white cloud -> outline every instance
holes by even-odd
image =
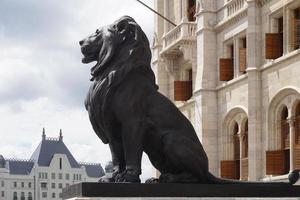
[[[112,22],[123,15],[129,15],[135,18],[147,35],[151,44],[153,32],[153,14],[134,0],[125,0],[104,1],[94,0],[84,1],[80,0],[52,1],[26,0],[21,2],[12,0],[8,1],[4,0],[1,4],[0,17],[0,68],[0,153],[6,157],[29,158],[40,141],[43,127],[45,127],[47,136],[52,137],[58,137],[60,127],[63,129],[64,141],[78,161],[95,162],[101,162],[103,166],[110,158],[109,148],[101,142],[92,130],[88,117],[83,105],[83,101],[89,85],[89,67],[80,63],[81,57],[78,42],[99,27]],[[143,162],[144,177],[150,177],[153,172],[149,161],[144,155]],[[146,2],[153,6],[153,0]]]

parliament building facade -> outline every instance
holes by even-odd
[[[42,140],[32,155],[30,159],[27,160],[23,159],[6,159],[0,154],[0,200],[57,200],[62,199],[62,189],[70,185],[82,182],[97,182],[100,177],[104,175],[104,171],[100,163],[83,163],[77,162],[64,143],[61,130],[58,138],[47,138],[43,129]]]
[[[152,46],[153,53],[152,64],[160,91],[175,103],[182,112],[192,123],[208,155],[210,171],[218,176],[232,179],[274,181],[287,180],[287,174],[294,169],[300,169],[300,37],[300,0],[184,0],[180,1],[166,0],[155,0],[155,9],[175,24],[170,23],[155,15],[155,34]]]

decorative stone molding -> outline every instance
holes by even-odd
[[[175,71],[176,73],[179,69],[179,66],[177,65],[178,59],[182,54],[179,53],[181,52],[175,52],[177,53],[161,54],[162,62],[166,63],[165,64],[165,69],[170,75],[174,77],[175,75]]]
[[[227,16],[230,16],[234,14],[243,8],[246,7],[247,3],[246,4],[246,0],[230,0],[226,5],[227,12]]]
[[[258,3],[260,7],[261,5],[261,7],[270,2],[271,1],[273,0],[259,0]]]
[[[246,18],[248,16],[247,7],[246,5],[246,7],[239,11],[235,14],[228,18],[227,18],[224,20],[220,22],[215,26],[215,30],[218,32],[220,32],[229,27],[238,22],[244,18]]]
[[[184,60],[190,61],[192,62],[196,60],[196,46],[194,42],[192,41],[185,41],[180,45],[179,49],[182,53]]]
[[[196,32],[197,24],[194,22],[183,22],[177,26],[173,29],[163,36],[163,48],[161,54],[169,53],[169,52],[175,50],[173,49],[178,49],[181,44],[187,41],[189,42],[192,41],[196,46]]]

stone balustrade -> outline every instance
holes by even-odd
[[[197,26],[195,22],[183,22],[170,31],[163,36],[163,51],[167,49],[171,49],[174,45],[178,44],[181,40],[196,40],[196,30]]]
[[[234,14],[243,8],[247,5],[246,0],[230,0],[226,5],[227,11],[227,15],[228,17]]]

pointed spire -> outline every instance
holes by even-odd
[[[60,129],[59,136],[59,141],[63,141],[62,129]]]
[[[42,140],[45,140],[46,139],[45,128],[43,128],[42,135]]]

